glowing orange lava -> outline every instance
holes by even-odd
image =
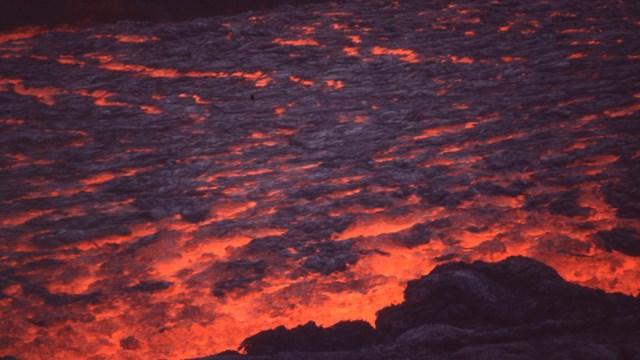
[[[277,38],[273,40],[273,43],[281,45],[302,46],[318,46],[319,44],[318,42],[313,39],[309,38],[303,39],[285,40],[278,38]]]
[[[324,11],[281,10],[167,24],[119,23],[66,34],[31,27],[0,35],[0,91],[7,104],[0,115],[2,192],[1,233],[0,352],[30,359],[172,359],[198,357],[237,347],[244,337],[281,325],[291,327],[310,321],[327,326],[349,318],[373,322],[378,309],[402,301],[405,284],[447,261],[497,261],[513,255],[527,255],[553,266],[565,279],[583,285],[635,295],[640,292],[640,258],[602,246],[601,234],[616,228],[640,232],[629,173],[640,157],[634,125],[640,109],[638,90],[622,82],[640,57],[635,47],[623,53],[631,38],[626,32],[639,24],[621,18],[615,22],[588,15],[536,6],[537,15],[499,5],[500,17],[489,21],[499,1],[461,6],[456,2],[407,10],[411,1],[393,1],[381,7],[358,1],[337,5],[318,4]],[[620,26],[620,35],[604,33]]]
[[[377,46],[371,50],[371,54],[378,56],[384,55],[388,55],[399,56],[399,60],[411,63],[415,63],[419,62],[418,55],[414,51],[407,49],[394,49]]]

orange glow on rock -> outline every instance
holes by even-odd
[[[421,220],[418,217],[414,215],[398,217],[379,215],[370,215],[370,216],[359,221],[347,228],[344,232],[337,236],[338,240],[360,237],[364,237],[377,236],[383,234],[395,233],[409,228]]]
[[[98,66],[101,68],[113,71],[124,72],[132,72],[151,77],[160,78],[172,78],[176,77],[181,76],[177,70],[173,69],[156,69],[140,65],[127,64],[119,62],[111,61],[107,58],[106,60],[101,58],[102,65]]]
[[[204,100],[198,95],[192,94],[194,95],[185,94],[183,93],[178,96],[182,98],[187,98],[189,97],[193,99],[196,104],[203,105],[211,104],[211,102],[209,101]]]
[[[298,77],[292,76],[289,77],[289,78],[292,82],[302,84],[300,85],[307,86],[313,86],[314,84],[314,82],[310,80],[305,80]]]
[[[415,63],[419,62],[418,55],[414,51],[407,49],[393,49],[377,46],[371,50],[373,55],[379,56],[384,55],[388,55],[399,56],[401,61],[403,61],[411,63]]]
[[[582,33],[588,33],[589,31],[589,30],[585,28],[581,28],[573,29],[575,28],[571,28],[567,29],[564,29],[559,32],[563,34]]]
[[[20,225],[30,220],[40,216],[48,214],[52,212],[52,210],[31,210],[13,214],[10,216],[6,216],[0,217],[0,222],[3,227],[11,227]]]
[[[509,24],[502,26],[499,27],[498,31],[501,32],[505,32],[510,30],[513,25],[513,22],[509,22]]]
[[[157,41],[160,39],[156,37],[149,37],[140,35],[128,34],[117,34],[119,35],[115,35],[115,37],[119,42],[128,43],[142,43],[150,41]]]
[[[103,183],[111,180],[117,177],[117,175],[110,173],[103,173],[93,176],[93,177],[82,180],[84,184],[89,185],[95,185]]]
[[[55,96],[62,94],[62,90],[58,88],[50,86],[42,87],[29,87],[24,85],[24,81],[20,79],[6,79],[0,78],[0,85],[13,85],[13,91],[18,94],[26,96],[30,96],[35,97],[38,101],[42,103],[50,106],[55,104]]]
[[[582,53],[575,53],[568,56],[569,59],[579,59],[587,56],[586,54]]]
[[[453,63],[470,64],[474,63],[474,61],[472,58],[468,57],[459,57],[454,55],[450,55],[449,58]]]
[[[286,108],[281,106],[276,106],[274,109],[274,114],[277,116],[281,116],[286,110]]]
[[[0,43],[10,42],[18,40],[22,40],[29,39],[42,34],[49,32],[50,31],[42,27],[22,27],[12,30],[14,31],[8,32],[0,33]]]
[[[334,23],[330,25],[333,30],[342,30],[340,31],[348,30],[349,28],[347,25],[343,24]]]
[[[272,79],[261,71],[257,71],[253,73],[239,72],[235,72],[230,75],[236,77],[241,77],[248,80],[254,81],[256,87],[263,87],[268,85],[272,80]]]
[[[309,38],[303,39],[288,40],[284,40],[280,38],[273,39],[273,43],[280,45],[302,46],[319,46],[319,43],[313,39]]]
[[[354,47],[344,47],[343,50],[343,52],[349,56],[359,56],[359,52],[358,48]]]
[[[92,37],[95,38],[111,38],[115,39],[119,42],[124,43],[143,43],[151,41],[157,41],[160,39],[156,37],[149,37],[141,35],[131,34],[114,34],[116,35],[108,34],[99,34]]]
[[[639,111],[640,111],[640,103],[636,104],[634,104],[624,108],[613,109],[611,110],[606,110],[605,113],[608,117],[614,118],[623,116],[627,116],[632,115]]]
[[[217,77],[221,78],[234,77],[238,77],[255,82],[255,87],[263,87],[268,85],[272,80],[270,77],[261,71],[250,73],[241,71],[237,71],[232,73],[218,72],[205,72],[191,71],[183,73],[175,69],[157,68],[153,68],[141,65],[127,64],[115,61],[111,56],[96,54],[87,54],[86,57],[99,60],[100,63],[99,67],[103,69],[119,72],[132,72],[144,76],[155,78],[165,78],[188,77]]]
[[[57,60],[60,64],[71,65],[85,66],[86,64],[85,62],[75,59],[73,56],[69,55],[60,55]]]
[[[539,20],[501,5],[506,14],[491,21],[490,5],[444,3],[442,10],[408,10],[410,2],[395,1],[377,9],[362,1],[369,11],[321,11],[284,16],[289,9],[172,24],[121,23],[56,35],[57,30],[23,29],[0,35],[0,56],[4,62],[0,90],[9,103],[0,121],[4,152],[0,155],[3,198],[0,214],[3,286],[0,296],[1,330],[0,353],[35,359],[125,359],[194,358],[236,348],[243,338],[280,325],[291,327],[313,320],[325,327],[347,319],[373,321],[377,310],[402,301],[405,283],[452,259],[497,261],[512,255],[530,256],[554,267],[565,279],[592,287],[636,295],[640,290],[640,259],[601,245],[600,233],[620,228],[640,231],[635,210],[628,171],[640,157],[633,122],[640,110],[640,93],[620,82],[626,73],[615,73],[612,64],[627,72],[640,57],[629,41],[630,20],[604,21],[597,12],[588,16],[545,9]],[[619,81],[598,89],[608,75]],[[329,10],[348,5],[314,5]],[[334,267],[343,256],[354,259]]]
[[[310,35],[315,33],[317,29],[313,26],[292,26],[291,29],[295,31],[299,32],[305,35]]]
[[[139,108],[144,112],[148,114],[155,114],[153,115],[162,114],[163,112],[163,111],[153,106],[147,105],[140,105]]]
[[[445,125],[431,128],[423,130],[422,133],[413,137],[415,140],[428,138],[440,136],[444,134],[460,131],[464,129],[468,129],[473,127],[477,123],[462,123],[464,124],[459,124]]]
[[[340,80],[327,80],[326,83],[327,86],[333,88],[333,89],[338,90],[344,87],[344,85],[342,81]]]
[[[108,99],[116,94],[107,91],[101,90],[87,91],[89,90],[80,90],[75,93],[80,95],[95,98],[94,103],[99,106],[129,106],[129,104],[122,102],[112,101]]]
[[[54,97],[60,94],[60,89],[54,87],[34,88],[27,87],[19,83],[14,85],[14,91],[20,95],[24,95],[36,97],[39,101],[47,105],[54,105],[55,103]]]
[[[351,41],[351,42],[355,44],[359,44],[363,42],[362,41],[361,36],[357,35],[350,35],[346,37]]]
[[[504,56],[500,58],[502,61],[506,63],[516,61],[523,61],[524,59],[525,58],[517,57],[508,56]]]

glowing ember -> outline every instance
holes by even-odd
[[[314,85],[314,82],[310,80],[304,80],[300,78],[294,76],[290,76],[289,79],[294,82],[297,83],[298,83],[304,86],[310,86]]]
[[[384,55],[390,55],[399,56],[401,61],[413,63],[419,62],[418,56],[414,51],[406,49],[393,49],[377,46],[372,49],[372,54],[377,56]]]
[[[335,89],[338,90],[344,87],[344,85],[342,81],[340,80],[327,80],[326,83],[327,86]]]
[[[273,43],[281,45],[303,46],[318,46],[319,44],[318,42],[313,39],[309,38],[305,39],[285,40],[278,38],[277,38],[273,40]]]
[[[343,50],[345,53],[346,54],[350,56],[358,56],[359,54],[358,48],[354,47],[344,47]]]
[[[23,28],[19,28],[11,32],[0,33],[0,43],[3,43],[15,41],[29,39],[36,36],[46,33],[48,31],[44,28],[38,27],[25,27]]]

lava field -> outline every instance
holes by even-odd
[[[375,323],[377,310],[402,302],[407,283],[448,262],[500,261],[519,254],[553,267],[565,280],[578,285],[637,297],[640,290],[640,7],[635,1],[397,0],[356,0],[348,2],[280,6],[274,9],[161,24],[125,21],[80,30],[24,28],[0,34],[0,354],[23,359],[171,359],[201,357],[237,347],[248,337],[279,325],[293,328],[311,321],[326,327],[347,319]]]

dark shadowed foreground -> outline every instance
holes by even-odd
[[[378,314],[375,331],[368,323],[353,321],[340,323],[325,329],[312,322],[289,330],[281,327],[254,335],[243,342],[242,346],[250,356],[218,355],[207,359],[393,359],[640,359],[640,298],[618,294],[610,294],[566,282],[551,268],[532,259],[521,257],[511,257],[496,263],[451,263],[438,266],[427,276],[409,282],[401,304],[384,308]]]

